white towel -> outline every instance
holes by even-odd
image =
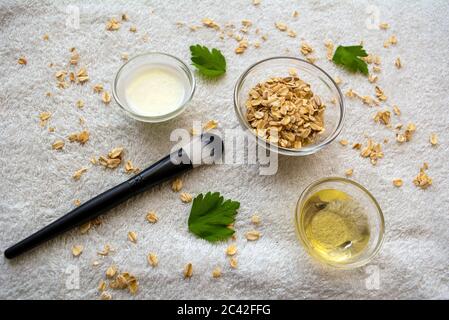
[[[254,7],[251,0],[232,1],[155,1],[104,1],[88,4],[83,1],[3,1],[0,5],[0,122],[0,196],[0,246],[2,250],[59,217],[74,207],[74,200],[84,201],[128,178],[123,168],[108,170],[90,164],[90,158],[105,154],[115,146],[124,146],[126,158],[142,169],[167,154],[173,144],[168,137],[174,128],[189,128],[194,120],[218,120],[221,128],[239,128],[233,105],[233,88],[238,77],[251,64],[263,58],[280,55],[301,56],[299,46],[302,39],[314,48],[318,66],[343,79],[342,92],[351,88],[363,95],[374,95],[373,86],[363,76],[350,74],[326,60],[325,39],[344,45],[363,43],[368,52],[382,56],[378,83],[388,97],[387,106],[398,105],[402,111],[401,117],[392,116],[393,124],[415,122],[418,128],[410,143],[396,144],[394,131],[374,122],[372,116],[385,107],[368,107],[359,101],[346,98],[347,118],[340,139],[364,143],[368,136],[379,142],[390,140],[384,147],[385,157],[374,166],[349,147],[343,147],[336,141],[317,154],[301,158],[280,156],[278,173],[272,176],[260,176],[256,165],[221,165],[197,169],[183,176],[184,191],[194,194],[215,190],[241,203],[236,223],[238,269],[231,269],[224,251],[228,243],[210,244],[188,233],[187,220],[190,208],[165,184],[135,198],[113,210],[86,235],[74,230],[11,262],[0,257],[0,298],[14,299],[66,298],[98,299],[97,285],[112,264],[137,276],[140,291],[133,297],[127,291],[111,290],[114,299],[230,299],[393,298],[449,298],[448,135],[449,127],[448,36],[447,1],[294,1],[263,1]],[[371,191],[382,207],[386,222],[385,242],[378,256],[366,267],[349,271],[334,270],[318,263],[308,256],[296,237],[293,219],[296,202],[302,190],[314,180],[327,176],[342,176],[349,167],[354,169],[353,177]],[[128,118],[113,101],[105,107],[99,94],[93,94],[92,85],[101,82],[110,93],[115,73],[122,64],[121,53],[131,56],[148,51],[163,51],[189,62],[189,46],[196,43],[221,49],[227,60],[227,75],[215,81],[206,80],[197,74],[197,91],[187,110],[175,120],[161,124],[143,124]],[[253,20],[248,37],[251,44],[268,34],[258,50],[251,45],[243,55],[234,54],[237,42],[225,35],[222,41],[217,31],[207,28],[190,31],[188,26],[200,26],[202,18],[211,18],[222,26],[229,22],[241,29],[241,19]],[[56,88],[55,72],[67,66],[72,46],[80,53],[79,65],[87,68],[90,79],[86,85],[72,85],[64,90]],[[434,184],[425,191],[415,187],[412,181],[425,161],[429,163],[428,173]],[[254,228],[249,219],[256,211],[261,217],[261,240],[247,243],[243,233]],[[67,135],[87,128],[92,136],[84,146],[67,142]],[[120,18],[123,12],[130,17],[118,31],[105,31],[106,22],[112,17]],[[274,22],[285,22],[298,36],[293,39],[275,28]],[[160,257],[157,268],[149,267],[145,256],[153,251]],[[187,262],[193,263],[193,277],[187,280],[183,278],[183,268]],[[144,220],[149,210],[157,212],[160,221],[152,225]],[[39,114],[45,110],[52,114],[45,127],[39,126]],[[72,179],[73,173],[84,166],[89,169],[78,182]],[[66,139],[63,151],[51,150],[55,139]],[[96,254],[108,243],[115,250],[103,258]],[[382,44],[394,33],[399,42],[387,49]],[[84,252],[78,257],[72,257],[72,245],[84,245]],[[440,144],[432,148],[428,139],[433,132],[438,133]],[[137,232],[137,245],[126,240],[128,231]],[[212,278],[212,271],[218,265],[224,270],[221,278]],[[380,22],[390,23],[389,30],[372,30]],[[396,188],[391,183],[396,177],[404,180],[404,187]],[[394,65],[396,57],[401,57],[404,67],[398,71]],[[27,59],[27,66],[16,62],[21,55]],[[79,110],[75,104],[81,98],[86,104]],[[129,31],[131,25],[137,26],[137,34]],[[296,9],[300,13],[296,19],[291,15]],[[177,21],[185,22],[186,26],[177,27]],[[79,117],[85,118],[85,124],[80,126]]]

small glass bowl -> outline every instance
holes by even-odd
[[[360,267],[370,262],[380,250],[382,244],[385,229],[383,213],[377,201],[368,190],[358,183],[348,179],[337,177],[327,177],[314,182],[307,187],[301,194],[297,203],[295,214],[295,222],[300,241],[308,253],[319,261],[337,268],[344,269],[350,269]],[[306,235],[304,227],[304,221],[303,208],[310,196],[323,189],[336,189],[344,192],[359,202],[361,206],[365,209],[369,227],[370,237],[365,249],[359,254],[342,262],[331,262],[320,255],[313,247]]]
[[[148,53],[140,54],[128,60],[125,64],[121,66],[116,75],[113,87],[113,96],[118,105],[124,110],[126,114],[139,121],[154,123],[166,121],[176,117],[184,111],[188,103],[192,98],[195,91],[196,84],[193,72],[191,70],[183,61],[176,57],[165,53],[155,52],[150,52]],[[163,115],[151,116],[140,114],[134,110],[128,105],[125,93],[125,83],[132,75],[142,69],[153,65],[156,66],[162,66],[170,69],[174,72],[178,73],[181,78],[185,81],[186,88],[183,101],[175,110]]]
[[[345,112],[345,108],[342,93],[332,78],[322,69],[304,60],[293,57],[279,56],[262,60],[250,66],[238,79],[234,91],[234,108],[240,123],[245,131],[250,131],[252,136],[255,138],[259,145],[271,151],[286,155],[297,156],[302,156],[312,154],[318,151],[333,141],[341,131]],[[259,83],[267,80],[272,77],[279,76],[289,76],[289,69],[295,69],[299,78],[310,84],[313,92],[319,96],[326,106],[324,116],[325,132],[319,135],[317,139],[314,143],[298,149],[285,148],[269,142],[265,139],[256,135],[246,118],[246,108],[245,104],[251,89]]]

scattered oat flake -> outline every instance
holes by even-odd
[[[98,291],[102,292],[105,291],[107,286],[105,281],[104,280],[100,280],[98,287]]]
[[[379,76],[375,75],[370,74],[368,77],[368,81],[371,83],[376,83],[378,79],[378,77]]]
[[[183,193],[180,194],[180,198],[182,202],[187,203],[191,202],[192,200],[192,196],[188,193],[183,192]]]
[[[177,179],[173,180],[171,187],[174,192],[177,192],[181,190],[183,186],[183,181],[179,178],[175,178]]]
[[[72,252],[73,256],[78,257],[83,251],[84,247],[81,245],[76,245],[72,247]]]
[[[232,244],[228,246],[226,250],[226,253],[228,256],[232,256],[236,254],[237,252],[237,246],[234,244]]]
[[[79,53],[75,50],[73,50],[71,55],[69,63],[72,65],[77,65],[80,57]]]
[[[137,235],[134,231],[130,231],[129,233],[128,231],[128,240],[134,243],[138,242],[137,241]]]
[[[121,55],[121,59],[126,61],[126,59],[127,61],[129,57],[128,53],[122,53]]]
[[[385,22],[383,22],[379,24],[379,28],[383,30],[385,30],[389,29],[389,24]]]
[[[432,179],[426,174],[425,170],[429,169],[427,163],[424,163],[420,170],[419,174],[414,178],[413,183],[418,187],[425,189],[432,185]]]
[[[204,25],[209,28],[212,28],[217,30],[220,29],[220,26],[213,20],[209,18],[205,18],[201,20],[203,25]]]
[[[345,171],[345,175],[348,176],[352,176],[353,175],[353,171],[354,171],[351,167],[350,169],[348,169]]]
[[[77,206],[81,205],[81,201],[79,199],[75,199],[74,201],[74,205]]]
[[[348,140],[344,139],[340,140],[339,143],[343,146],[347,146],[349,144]]]
[[[215,120],[209,120],[203,127],[203,128],[205,131],[209,131],[213,129],[217,128],[218,124],[219,123]]]
[[[290,37],[295,38],[297,35],[296,31],[289,29],[287,31],[287,35]]]
[[[41,112],[39,116],[41,123],[41,125],[45,125],[47,121],[51,118],[51,113],[49,112],[42,112],[42,114]]]
[[[413,135],[416,130],[416,125],[413,123],[409,123],[403,133],[399,132],[396,135],[396,141],[400,143],[407,142],[409,142],[411,139]]]
[[[77,75],[77,80],[79,83],[83,83],[89,80],[89,77],[86,68],[82,68],[77,72],[76,77]],[[74,80],[73,78],[72,82]]]
[[[131,161],[132,160],[128,160],[125,164],[125,169],[126,173],[131,173],[140,171],[139,170],[139,168],[134,167]]]
[[[248,19],[243,19],[241,22],[243,26],[248,27],[250,27],[252,25],[252,21]]]
[[[76,105],[77,107],[81,109],[81,108],[85,107],[83,106],[85,105],[83,100],[77,100]]]
[[[114,148],[108,153],[108,157],[112,159],[122,158],[121,157],[123,151],[123,148],[121,147],[116,147],[118,148]]]
[[[334,80],[337,85],[340,85],[342,83],[342,79],[339,77],[335,77]]]
[[[352,147],[352,148],[356,150],[360,150],[362,146],[360,143],[354,143]]]
[[[75,181],[79,180],[84,173],[87,172],[87,168],[83,168],[85,167],[82,168],[78,170],[73,174],[73,178]]]
[[[236,258],[235,257],[231,257],[230,260],[230,266],[235,269],[236,267],[237,269],[238,263],[238,262]]]
[[[243,40],[239,40],[238,46],[235,50],[236,55],[237,54],[241,54],[244,53],[246,49],[247,49],[249,44],[247,40],[245,39],[241,39]]]
[[[378,164],[377,163],[378,159],[383,158],[384,155],[382,151],[382,147],[380,143],[375,143],[373,140],[369,139],[368,140],[366,147],[362,149],[360,155],[365,158],[370,158],[370,161],[372,165]]]
[[[375,114],[374,119],[374,121],[380,123],[384,124],[385,125],[389,125],[390,123],[391,115],[390,111],[379,111]]]
[[[93,87],[94,94],[95,93],[101,93],[103,90],[103,85],[101,84],[95,84]]]
[[[42,38],[44,41],[48,41],[49,39],[49,35],[48,34],[44,34]]]
[[[105,104],[109,104],[111,100],[111,98],[110,94],[106,91],[104,91],[102,95],[102,100]]]
[[[63,140],[56,140],[52,145],[52,149],[56,150],[60,150],[63,149],[63,148],[65,144]]]
[[[106,25],[106,29],[109,31],[115,31],[120,29],[120,22],[115,18],[111,18],[111,19],[107,21]]]
[[[261,223],[261,219],[259,215],[255,214],[253,216],[252,214],[251,221],[254,225],[259,225]]]
[[[135,26],[131,26],[129,30],[129,31],[134,33],[137,32],[137,27]]]
[[[191,278],[193,274],[193,268],[192,263],[189,263],[185,266],[184,271],[184,278]]]
[[[159,218],[158,217],[154,211],[149,211],[151,212],[148,212],[146,216],[146,220],[150,223],[154,224],[154,223],[158,222]]]
[[[301,45],[300,50],[303,55],[306,56],[310,54],[314,51],[312,47],[308,44],[306,42],[302,42]]]
[[[100,299],[103,300],[112,300],[112,295],[109,293],[105,291],[103,291],[100,296]]]
[[[68,138],[70,142],[77,142],[81,144],[85,144],[89,139],[90,133],[86,130],[83,131],[78,133],[74,133],[70,135],[69,136]]]
[[[86,233],[91,229],[91,223],[89,220],[89,222],[82,224],[79,229],[80,229],[81,234],[85,234]]]
[[[398,106],[397,105],[393,105],[393,111],[395,115],[400,116],[401,114],[401,112]]]
[[[217,278],[221,277],[222,272],[220,267],[215,267],[213,270],[212,274],[213,278]]]
[[[388,40],[390,44],[394,45],[397,44],[398,41],[396,36],[395,35],[391,35]]]
[[[116,266],[114,265],[113,265],[109,267],[108,268],[106,271],[106,275],[108,278],[112,278],[116,275],[117,271],[118,271]]]
[[[403,180],[401,179],[394,179],[393,181],[393,185],[397,187],[401,187],[403,184]]]
[[[329,61],[331,61],[333,57],[334,47],[334,45],[332,41],[330,40],[326,40],[324,44],[326,48],[326,56]],[[338,82],[337,84],[339,84]]]
[[[375,86],[375,94],[377,98],[381,101],[386,101],[387,99],[387,98],[384,93],[384,92],[379,86]]]
[[[400,69],[401,69],[403,65],[401,60],[399,56],[395,61],[395,63],[394,63],[397,68]]]
[[[114,169],[118,167],[121,163],[121,158],[117,158],[113,159],[103,156],[100,156],[98,160],[98,163],[103,166],[107,168]]]
[[[432,133],[430,137],[430,141],[431,145],[435,146],[436,145],[438,144],[438,138],[437,134],[433,133]]]
[[[250,241],[254,241],[259,239],[261,235],[262,234],[258,231],[254,230],[250,231],[249,230],[246,234],[246,239]]]
[[[18,59],[18,63],[21,65],[26,65],[27,63],[27,59],[25,57],[21,57]]]
[[[150,265],[150,266],[155,267],[158,265],[158,258],[156,254],[154,253],[149,253],[147,257],[147,260]]]
[[[299,16],[299,12],[295,10],[294,12],[293,10],[292,17],[297,18]]]
[[[253,5],[256,6],[260,4],[261,2],[261,0],[253,0]]]
[[[396,141],[400,143],[402,143],[406,141],[405,135],[401,133],[397,133],[396,136]]]
[[[110,287],[114,289],[124,289],[128,288],[129,292],[133,294],[137,293],[138,289],[138,282],[136,277],[127,272],[123,272],[117,276],[115,280],[110,283]]]
[[[287,30],[287,25],[285,23],[281,22],[275,22],[275,27],[279,30],[283,32]]]
[[[103,256],[107,256],[111,250],[111,249],[110,245],[106,244],[103,249],[102,251],[98,251],[97,254]]]

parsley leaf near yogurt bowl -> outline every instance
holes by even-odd
[[[120,68],[115,78],[113,89],[113,94],[114,98],[118,104],[127,114],[136,120],[153,123],[166,121],[175,117],[182,113],[193,96],[195,89],[195,81],[193,73],[187,65],[179,59],[169,54],[154,52],[139,55],[131,59]]]

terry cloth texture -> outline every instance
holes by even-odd
[[[98,299],[97,286],[107,267],[113,265],[136,276],[140,285],[135,297],[125,291],[109,290],[115,299],[233,299],[392,298],[449,298],[449,214],[448,143],[449,122],[448,1],[263,1],[255,7],[251,0],[233,1],[2,1],[0,5],[0,169],[0,246],[1,250],[39,229],[73,208],[76,198],[82,202],[128,178],[122,165],[114,171],[90,164],[89,158],[101,156],[116,146],[124,146],[124,158],[142,169],[166,155],[174,144],[169,138],[174,128],[190,128],[193,121],[217,120],[222,128],[240,128],[233,107],[233,90],[236,80],[247,67],[260,59],[280,55],[302,56],[298,49],[303,39],[315,49],[316,64],[331,74],[342,78],[342,92],[351,88],[363,95],[374,95],[374,87],[364,76],[349,74],[326,59],[325,39],[331,39],[335,44],[352,45],[362,42],[367,51],[382,57],[378,83],[389,99],[378,107],[368,107],[359,100],[346,98],[347,116],[340,138],[365,144],[368,137],[382,143],[385,155],[375,167],[349,146],[344,147],[336,141],[318,153],[305,157],[280,157],[277,175],[260,176],[257,165],[221,165],[199,168],[185,175],[183,191],[193,194],[215,190],[241,203],[236,223],[238,269],[231,269],[224,250],[229,243],[211,244],[188,233],[187,224],[190,205],[182,203],[167,183],[128,201],[113,210],[86,234],[74,230],[13,261],[0,257],[0,298],[13,299]],[[382,207],[386,223],[385,241],[380,252],[369,266],[349,271],[336,270],[319,264],[306,253],[297,239],[293,219],[297,199],[306,186],[317,179],[328,176],[342,176],[349,167],[354,169],[353,178],[372,192]],[[107,107],[91,88],[101,82],[110,93],[115,73],[122,64],[121,54],[126,52],[130,57],[148,51],[160,51],[175,55],[188,63],[190,59],[189,46],[196,43],[220,49],[228,61],[226,75],[214,81],[197,76],[197,91],[187,110],[174,120],[160,124],[144,124],[128,118],[113,100]],[[221,26],[232,22],[240,30],[242,18],[253,22],[248,35],[250,46],[243,55],[234,54],[237,42],[213,29],[204,27],[192,32],[188,26],[201,26],[202,18],[211,18]],[[401,108],[401,117],[392,115],[392,124],[415,122],[418,128],[410,143],[395,143],[395,131],[373,121],[373,115],[380,110],[391,110],[394,103]],[[91,79],[84,85],[71,84],[67,89],[56,88],[55,72],[67,68],[72,46],[81,54],[78,67],[85,66]],[[412,182],[424,162],[428,162],[433,184],[426,190],[419,189]],[[248,242],[243,235],[254,228],[249,219],[256,211],[261,218],[261,240]],[[68,142],[68,134],[88,129],[91,137],[85,145]],[[106,31],[106,23],[112,16],[120,20],[123,12],[130,17],[117,31]],[[298,36],[293,38],[275,28],[274,22],[285,22]],[[159,265],[152,269],[145,260],[150,251],[159,256]],[[156,225],[145,222],[145,214],[153,209],[160,218]],[[183,279],[183,267],[189,262],[193,263],[193,277]],[[64,139],[67,143],[62,151],[51,150],[55,139]],[[42,128],[39,124],[39,113],[49,111],[52,116]],[[108,243],[115,250],[103,258],[96,254]],[[73,173],[82,167],[89,168],[79,181],[72,180]],[[71,247],[80,244],[85,250],[79,257],[72,257]],[[382,45],[394,33],[399,42],[386,49]],[[428,139],[433,131],[439,135],[439,145],[432,147]],[[381,22],[390,23],[390,29],[381,31],[371,27]],[[128,231],[136,232],[138,239],[136,245],[127,240]],[[212,270],[221,265],[222,278],[212,278]],[[401,189],[391,185],[395,177],[405,180]],[[404,66],[399,71],[393,64],[398,56]],[[75,107],[78,99],[85,100],[84,109]],[[26,57],[27,65],[17,64],[20,56]],[[253,48],[254,41],[261,41],[260,49]],[[128,31],[133,24],[138,29],[135,33]],[[296,10],[300,13],[296,18],[291,15]],[[266,33],[267,41],[259,39]]]

